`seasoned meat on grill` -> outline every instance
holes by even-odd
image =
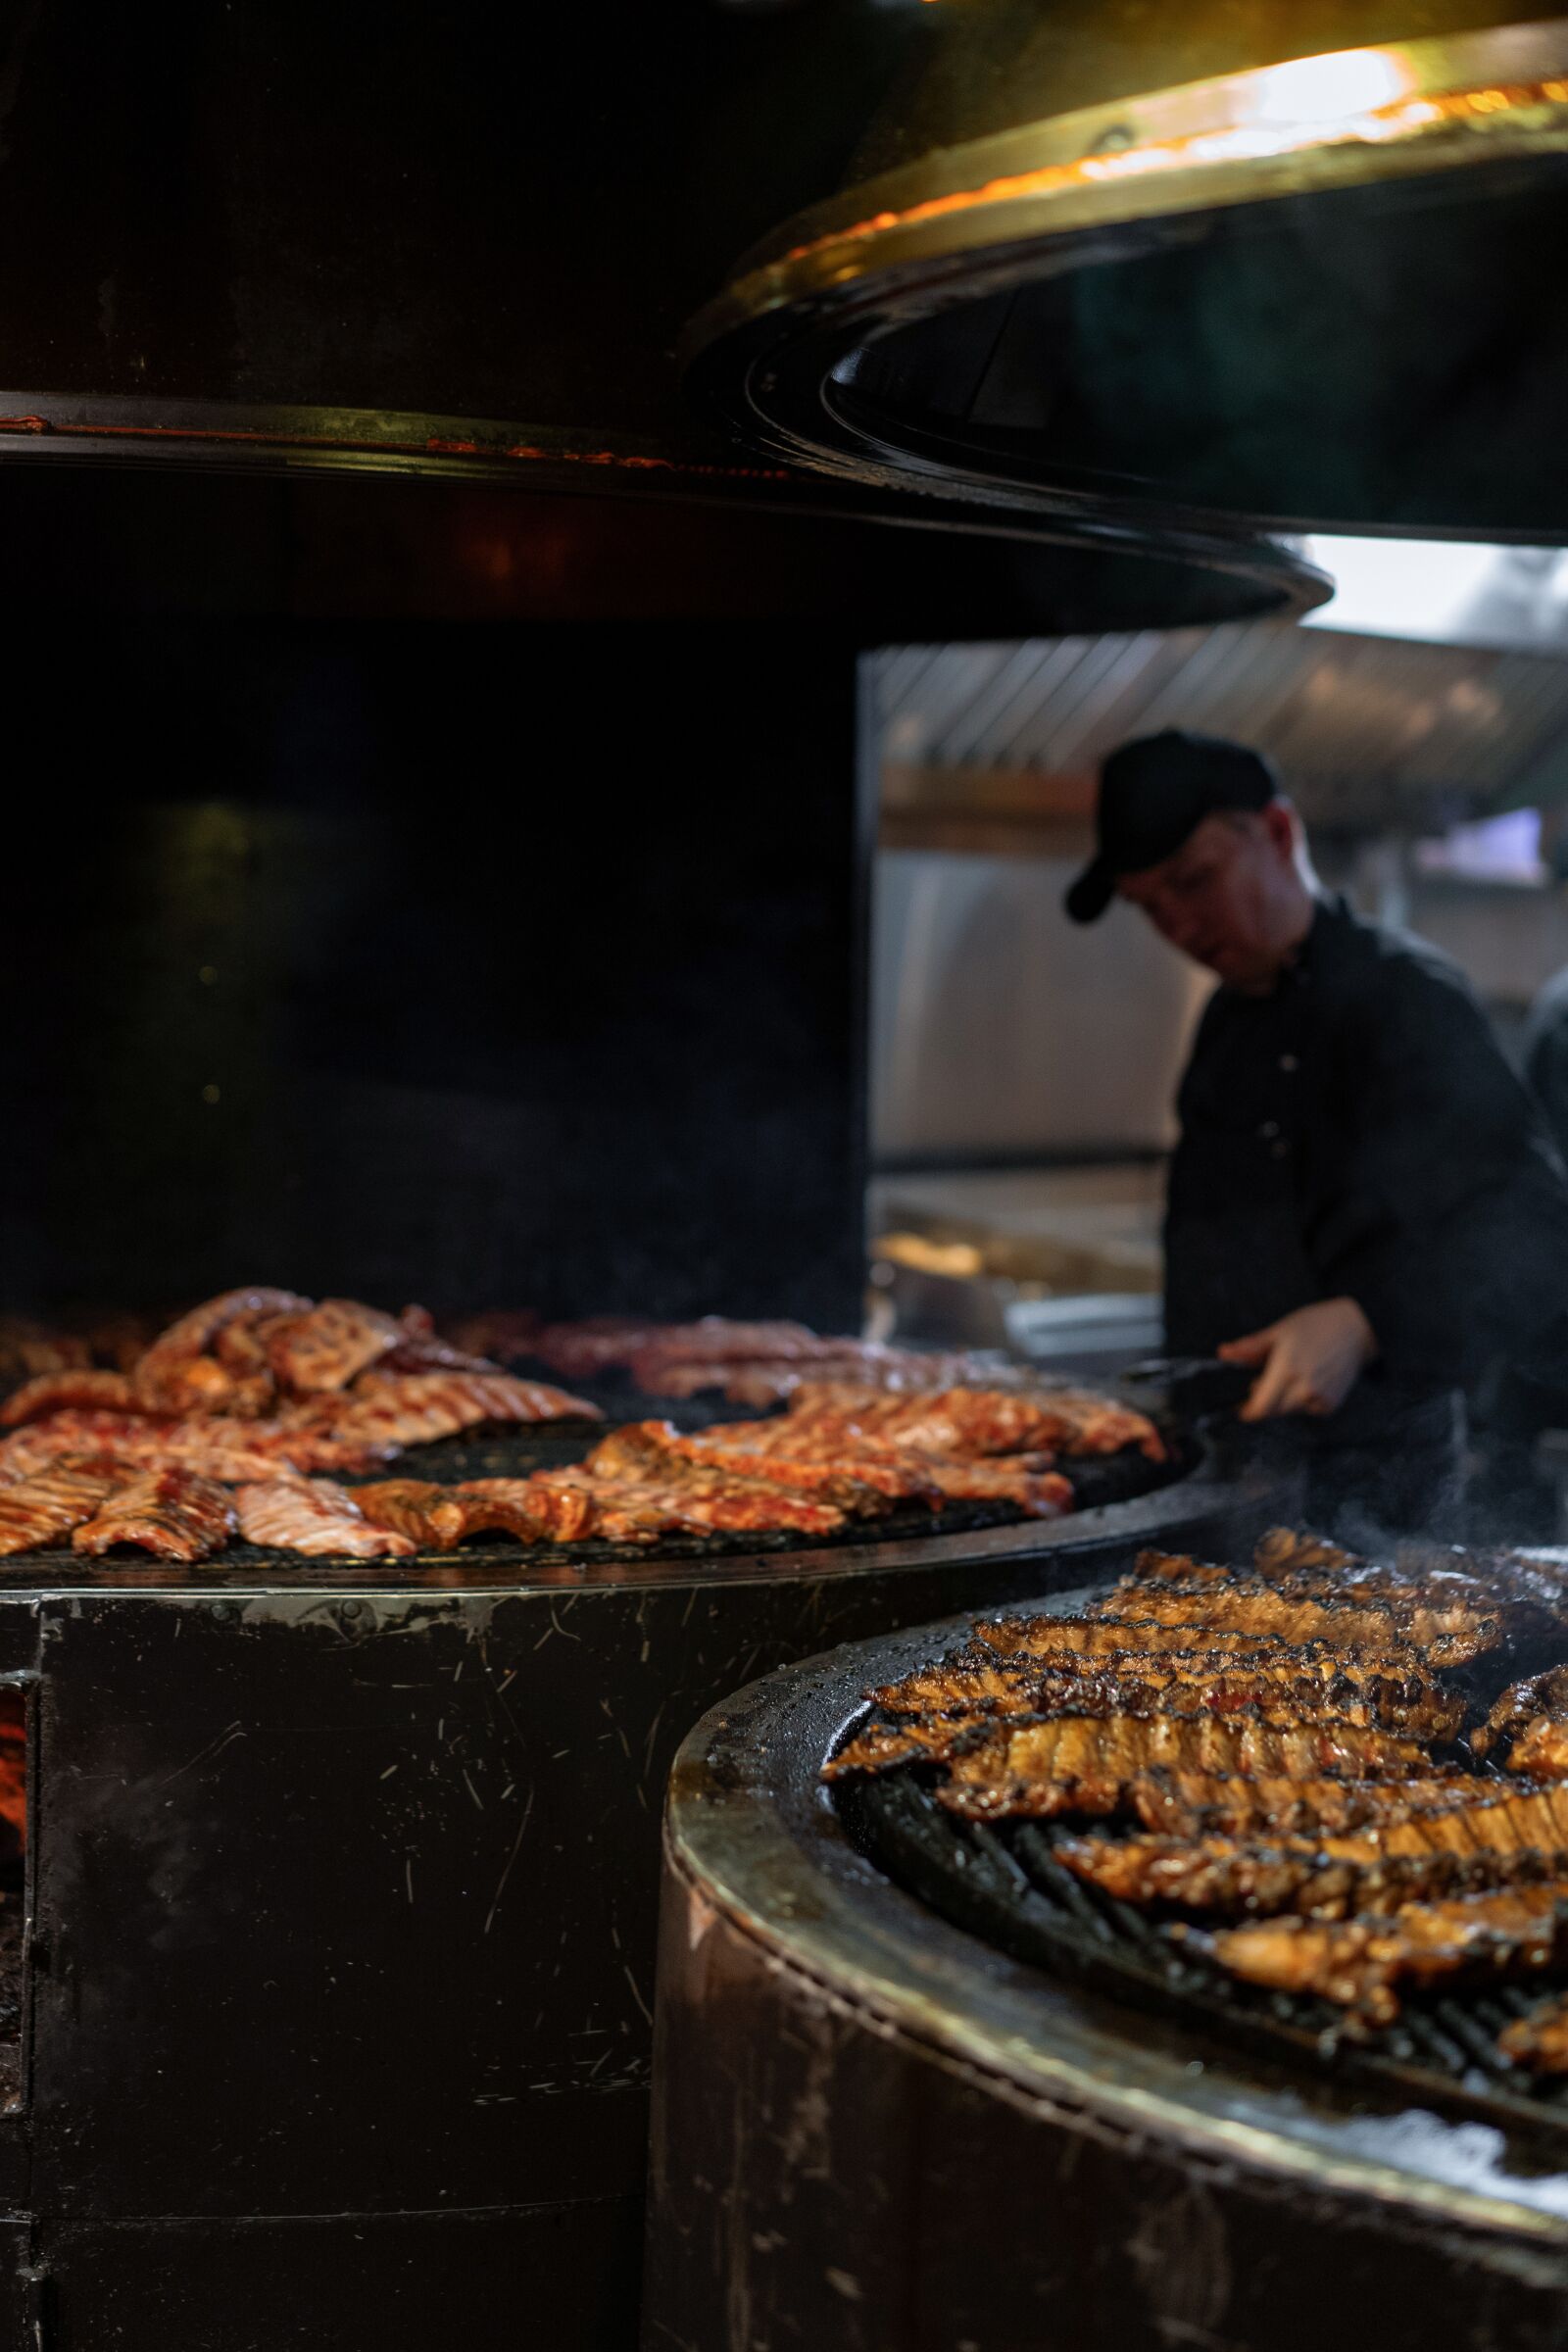
[[[417,1548],[407,1534],[370,1524],[343,1488],[330,1481],[282,1477],[239,1488],[235,1496],[241,1534],[252,1544],[291,1549],[310,1556],[407,1557]]]
[[[598,1407],[553,1387],[502,1374],[446,1373],[395,1374],[372,1370],[364,1374],[330,1424],[333,1435],[347,1442],[398,1446],[429,1442],[483,1423],[533,1423],[572,1418],[603,1419]]]
[[[0,1553],[7,1554],[47,1546],[92,1517],[112,1492],[125,1483],[125,1473],[113,1464],[99,1466],[67,1462],[53,1464],[30,1479],[0,1489]]]
[[[1286,1655],[1304,1645],[1291,1643],[1279,1633],[1248,1634],[1207,1627],[1186,1628],[1112,1616],[1090,1618],[1042,1615],[1028,1618],[1005,1618],[979,1623],[974,1630],[976,1642],[1000,1656],[1051,1658],[1071,1655],[1090,1657],[1137,1652],[1171,1653],[1199,1648],[1211,1655],[1227,1653],[1250,1661],[1268,1653]],[[1401,1644],[1390,1654],[1401,1662],[1408,1662],[1410,1654]]]
[[[586,1497],[542,1494],[535,1479],[499,1477],[466,1481],[443,1491],[448,1499],[436,1507],[438,1524],[457,1528],[456,1541],[486,1532],[507,1533],[520,1542],[571,1541],[588,1531],[592,1511]]]
[[[1302,1570],[1351,1571],[1359,1564],[1355,1555],[1311,1532],[1276,1527],[1266,1532],[1256,1544],[1253,1557],[1257,1572],[1271,1580]]]
[[[535,1472],[525,1480],[486,1479],[465,1482],[465,1492],[511,1506],[529,1519],[538,1514],[541,1541],[570,1543],[611,1533],[603,1522],[606,1516],[629,1533],[618,1533],[613,1540],[654,1541],[670,1526],[667,1517],[654,1504],[640,1514],[620,1495],[613,1505],[607,1498],[611,1490],[596,1487],[580,1468]],[[474,1531],[496,1521],[474,1521]]]
[[[340,1391],[408,1336],[395,1317],[356,1300],[329,1298],[306,1313],[289,1316],[278,1324],[266,1347],[270,1367],[280,1385],[301,1395]]]
[[[140,1402],[130,1378],[121,1372],[88,1368],[36,1375],[14,1392],[0,1408],[0,1424],[13,1429],[69,1407],[139,1413],[149,1409]]]
[[[487,1373],[499,1373],[505,1368],[501,1357],[443,1340],[436,1332],[433,1319],[425,1308],[414,1304],[403,1309],[399,1317],[400,1339],[381,1360],[385,1369],[396,1372],[446,1370]]]
[[[1458,1852],[1445,1848],[1407,1854],[1380,1850],[1377,1839],[1363,1836],[1286,1845],[1216,1838],[1193,1843],[1168,1838],[1061,1840],[1053,1848],[1054,1858],[1109,1896],[1137,1904],[1160,1903],[1235,1916],[1290,1914],[1334,1919],[1393,1913],[1405,1903],[1568,1877],[1568,1849]]]
[[[1547,1780],[1568,1780],[1568,1665],[1561,1665],[1510,1688],[1495,1703],[1483,1727],[1473,1735],[1472,1745],[1477,1755],[1489,1755],[1504,1739],[1510,1742],[1505,1761],[1507,1771]]]
[[[827,1534],[843,1526],[846,1513],[834,1503],[784,1493],[757,1479],[707,1466],[684,1453],[672,1451],[663,1440],[669,1424],[645,1422],[626,1425],[597,1444],[583,1466],[595,1489],[604,1488],[608,1503],[615,1504],[618,1490],[627,1490],[633,1501],[651,1498],[652,1493],[669,1494],[689,1524],[745,1529],[792,1528],[805,1533]]]
[[[1506,2026],[1497,2037],[1497,2054],[1511,2064],[1544,2075],[1568,2073],[1568,1995],[1561,1995]]]
[[[1238,1579],[1222,1585],[1119,1587],[1107,1602],[1090,1604],[1089,1614],[1124,1615],[1171,1627],[1197,1628],[1250,1634],[1274,1633],[1295,1643],[1326,1640],[1344,1652],[1414,1645],[1434,1667],[1465,1663],[1501,1642],[1500,1622],[1463,1603],[1434,1605],[1384,1600],[1297,1599],[1262,1581]]]
[[[447,1550],[455,1546],[463,1531],[461,1508],[452,1506],[453,1487],[415,1479],[391,1479],[347,1488],[348,1498],[371,1525],[407,1537],[416,1547]]]
[[[189,1368],[196,1359],[207,1356],[224,1326],[242,1317],[309,1311],[312,1301],[288,1291],[265,1288],[246,1288],[225,1293],[199,1305],[167,1329],[140,1359],[134,1375],[139,1393],[157,1409],[184,1410],[190,1401]]]
[[[747,1442],[751,1430],[772,1428],[769,1424],[719,1425],[697,1436],[681,1436],[665,1423],[667,1450],[699,1463],[755,1479],[790,1492],[819,1494],[858,1515],[881,1509],[898,1500],[917,1501],[935,1508],[943,1494],[917,1459],[893,1448],[847,1443],[837,1448],[794,1448]]]
[[[1205,1835],[1312,1835],[1373,1829],[1392,1834],[1396,1825],[1429,1820],[1446,1824],[1446,1841],[1463,1846],[1458,1826],[1473,1810],[1498,1804],[1506,1789],[1464,1773],[1432,1771],[1422,1777],[1397,1781],[1219,1777],[1181,1770],[1159,1770],[1137,1782],[1131,1792],[1132,1809],[1147,1830],[1191,1838]],[[1547,1842],[1568,1842],[1556,1828]]]
[[[1396,1984],[1422,1985],[1451,1978],[1488,1979],[1541,1972],[1568,1958],[1568,1887],[1557,1881],[1438,1902],[1406,1904],[1388,1918],[1325,1923],[1298,1918],[1282,1918],[1204,1935],[1193,1929],[1171,1930],[1247,1981],[1298,1994],[1315,1993],[1357,2013],[1375,2026],[1391,2023],[1399,2011]]]
[[[1155,1460],[1164,1460],[1164,1444],[1149,1418],[1105,1397],[1064,1390],[1010,1391],[958,1386],[909,1396],[888,1396],[871,1389],[808,1384],[797,1390],[790,1400],[790,1418],[829,1436],[857,1436],[960,1460],[1026,1451],[1077,1456],[1103,1455],[1134,1445]]]
[[[202,1560],[223,1546],[237,1526],[234,1505],[225,1488],[183,1468],[166,1467],[138,1473],[115,1487],[94,1515],[75,1527],[72,1540],[74,1549],[99,1555],[119,1544],[130,1544],[184,1563]]]
[[[1457,1732],[1465,1710],[1462,1696],[1437,1689],[1419,1670],[1394,1671],[1304,1650],[1269,1661],[1241,1666],[1200,1651],[1001,1666],[978,1652],[873,1693],[879,1704],[895,1714],[951,1709],[1005,1715],[1064,1712],[1191,1715],[1259,1710],[1268,1721],[1316,1718],[1375,1726],[1426,1740],[1449,1740]]]
[[[937,1792],[945,1806],[972,1818],[1048,1817],[1066,1812],[1104,1814],[1122,1809],[1135,1783],[1156,1769],[1278,1779],[1407,1777],[1430,1768],[1421,1747],[1385,1732],[1330,1723],[1268,1724],[1255,1717],[1141,1718],[1069,1716],[1020,1728],[1004,1728],[953,1762],[949,1784]]]

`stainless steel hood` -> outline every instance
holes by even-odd
[[[753,448],[860,483],[920,483],[996,507],[1058,512],[1076,498],[1265,519],[1279,526],[1550,538],[1568,531],[1568,479],[1554,460],[1568,397],[1568,318],[1554,286],[1568,222],[1568,18],[1512,23],[1470,0],[1356,7],[1278,0],[1152,8],[1139,0],[929,0],[929,43],[870,126],[846,185],[756,246],[690,328],[685,346],[691,390]]]

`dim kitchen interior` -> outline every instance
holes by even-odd
[[[1564,904],[1563,326],[1542,284],[1566,203],[1568,23],[1448,1],[1149,10],[1122,0],[688,0],[439,21],[253,0],[140,23],[45,0],[0,28],[0,540],[14,779],[0,1261],[0,2339],[51,2352],[539,2342],[560,2350],[1316,2344],[1353,2307],[1397,2345],[1445,2325],[1503,2352],[1554,2339],[1568,2287],[1568,1529],[1550,1318],[1563,1176],[1515,1072],[1547,1069],[1530,1008],[1568,956]],[[1069,925],[1062,893],[1112,838],[1099,772],[1121,744],[1166,732],[1248,747],[1142,792],[1123,896],[1218,824],[1281,956],[1214,1003],[1268,1020],[1321,975],[1319,939],[1383,940],[1306,889],[1288,791],[1327,892],[1454,958],[1385,947],[1358,1052],[1311,1063],[1340,1170],[1379,1169],[1376,1229],[1409,1233],[1388,1322],[1322,1283],[1303,1298],[1369,1335],[1335,1408],[1246,1418],[1270,1366],[1189,1345],[1160,1309],[1176,1085],[1209,984],[1149,897]],[[1458,1293],[1520,1323],[1448,1416],[1452,1479],[1389,1504],[1402,1435],[1335,1455],[1336,1416],[1397,1387],[1395,1323]],[[1438,1152],[1367,1078],[1381,1007],[1441,1002],[1514,1157],[1460,1099]],[[1309,1219],[1313,1250],[1366,1240],[1336,1195]],[[1277,1207],[1299,1182],[1250,1109]]]

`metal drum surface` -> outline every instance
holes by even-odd
[[[1151,1537],[1207,1544],[1279,1511],[1279,1497],[1200,1469],[1172,1489],[1050,1524],[698,1561],[650,1558],[534,1575],[472,1552],[389,1576],[385,1566],[77,1567],[0,1588],[0,1665],[31,1691],[30,1942],[24,1972],[24,2100],[0,2121],[0,2211],[17,2225],[12,2286],[59,2352],[128,2352],[176,2342],[225,2352],[325,2340],[347,2352],[422,2344],[447,2313],[475,2352],[531,2339],[563,2352],[633,2341],[647,2148],[661,1803],[674,1749],[703,1710],[759,1670],[959,1606],[994,1604],[1119,1565]]]
[[[1412,2352],[1435,2341],[1491,2352],[1544,2352],[1568,2327],[1568,2173],[1508,2132],[1441,2117],[1327,2068],[1282,2066],[1046,1975],[977,1941],[902,1891],[854,1849],[817,1776],[867,1685],[886,1682],[953,1644],[966,1619],[841,1651],[753,1685],[697,1726],[676,1761],[666,1824],[645,2352],[733,2352],[809,2344],[815,2352],[1134,2352],[1178,2344],[1304,2352],[1340,2338]]]

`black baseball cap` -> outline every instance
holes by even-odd
[[[1254,750],[1232,742],[1171,729],[1122,745],[1102,764],[1097,809],[1098,854],[1066,893],[1064,907],[1074,922],[1087,923],[1098,919],[1111,901],[1119,877],[1154,866],[1176,852],[1207,814],[1226,809],[1259,810],[1280,794],[1279,782],[1270,762]]]

